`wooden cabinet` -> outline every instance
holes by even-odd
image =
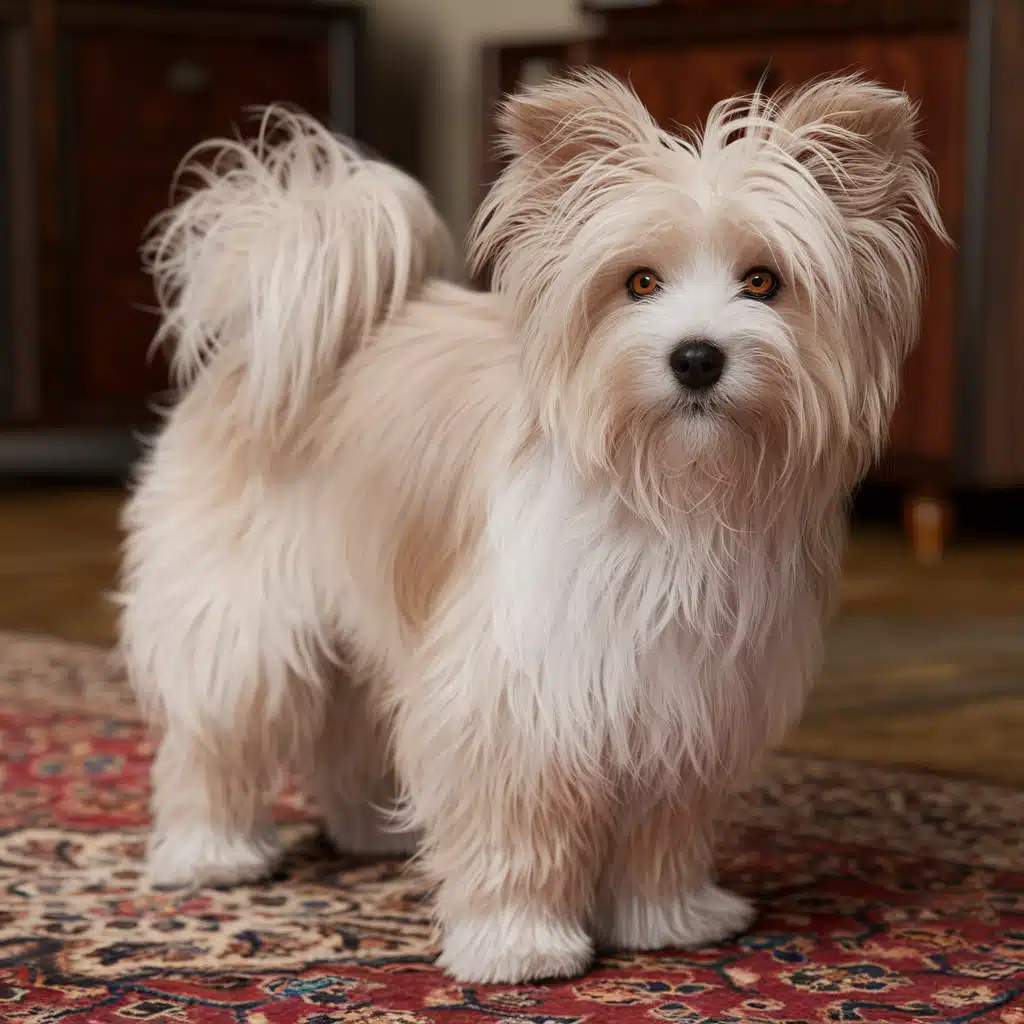
[[[1013,397],[1024,390],[1024,302],[1013,282],[1024,257],[1024,213],[1013,195],[1013,180],[1024,151],[1020,114],[1024,93],[1024,0],[905,0],[900,4],[879,0],[790,0],[759,8],[733,1],[666,0],[638,8],[609,11],[609,3],[592,4],[604,12],[605,29],[592,39],[549,42],[538,48],[490,46],[485,52],[485,111],[493,111],[498,80],[506,90],[516,84],[515,66],[528,67],[533,77],[571,64],[596,64],[631,82],[656,119],[665,126],[697,126],[717,100],[751,91],[763,80],[769,91],[835,72],[858,70],[891,86],[906,89],[920,105],[923,140],[938,173],[940,207],[957,247],[929,243],[929,286],[919,347],[907,364],[889,452],[875,475],[904,484],[910,497],[957,486],[1024,486],[1024,405]],[[492,180],[497,167],[485,164],[483,178]]]
[[[95,468],[125,459],[127,432],[152,422],[152,404],[168,386],[165,361],[149,352],[155,325],[151,284],[139,268],[138,247],[147,224],[167,204],[174,170],[191,146],[209,137],[251,128],[248,108],[281,101],[299,105],[347,134],[356,135],[362,19],[360,9],[301,0],[150,0],[146,2],[54,0],[2,5],[6,45],[0,49],[0,102],[6,109],[0,140],[0,278],[0,467],[72,469],[84,460]]]

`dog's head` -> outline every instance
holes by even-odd
[[[923,265],[922,227],[944,234],[934,199],[932,174],[915,136],[916,110],[907,96],[852,77],[820,81],[781,98],[730,99],[714,108],[702,133],[681,139],[659,128],[630,89],[609,75],[590,71],[528,90],[507,100],[499,121],[510,162],[478,214],[471,243],[474,262],[493,266],[495,288],[506,297],[521,341],[524,373],[537,424],[588,477],[608,472],[630,502],[656,519],[706,500],[717,487],[743,491],[755,484],[752,473],[809,477],[814,469],[837,490],[852,484],[881,446],[898,392],[898,371],[918,332]]]

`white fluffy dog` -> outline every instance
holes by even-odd
[[[909,98],[854,77],[820,81],[774,101],[761,97],[718,104],[701,134],[681,139],[659,128],[627,86],[589,71],[510,97],[500,120],[510,162],[478,214],[470,244],[473,262],[493,269],[494,291],[484,295],[441,280],[451,246],[422,188],[396,169],[363,157],[304,116],[271,110],[254,142],[212,142],[195,189],[160,221],[148,253],[183,394],[147,460],[128,510],[123,595],[123,645],[138,694],[164,732],[154,771],[153,878],[162,884],[231,883],[265,874],[279,855],[268,807],[283,771],[307,777],[341,848],[389,853],[414,848],[435,891],[444,966],[459,980],[512,982],[578,973],[598,946],[636,949],[713,944],[749,926],[752,907],[714,884],[711,827],[723,801],[796,717],[816,668],[843,543],[845,500],[883,442],[903,360],[918,334],[924,227],[943,233]]]

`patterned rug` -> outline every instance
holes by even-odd
[[[573,982],[526,987],[456,985],[436,969],[424,889],[399,863],[339,860],[320,837],[312,810],[297,793],[286,796],[279,809],[291,854],[277,878],[237,890],[168,893],[148,889],[143,872],[148,765],[152,750],[119,674],[103,651],[0,636],[0,1022],[201,1022],[205,1024],[327,1024],[331,1022],[566,1024],[583,1021],[760,1024],[767,1022],[1024,1022],[1024,794],[997,788],[830,762],[780,758],[733,810],[720,864],[725,883],[756,898],[761,912],[753,932],[733,944],[692,954],[624,955],[602,959],[587,976]]]

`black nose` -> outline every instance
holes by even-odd
[[[685,387],[695,390],[705,389],[714,385],[722,375],[726,361],[725,352],[710,342],[697,340],[682,343],[673,350],[669,358],[670,367],[679,383]]]

